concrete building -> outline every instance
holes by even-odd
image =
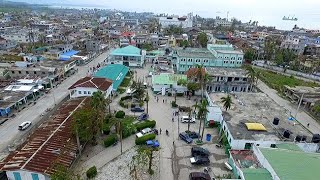
[[[240,68],[218,68],[208,67],[207,66],[206,71],[209,76],[211,81],[207,83],[207,91],[210,92],[246,92],[250,91],[250,81],[246,74],[246,71]]]
[[[205,67],[225,67],[230,68],[241,67],[244,59],[243,58],[244,53],[240,51],[234,49],[232,45],[225,41],[214,39],[213,44],[208,44],[206,48],[189,48],[177,49],[173,50],[172,56],[172,60],[173,64],[176,69],[177,73],[183,73],[189,69],[189,68],[193,68],[197,65],[202,65]]]
[[[304,179],[313,180],[317,180],[320,174],[317,169],[320,164],[320,159],[319,161],[320,154],[315,151],[310,152],[306,151],[305,147],[318,147],[318,144],[298,143],[281,143],[283,144],[278,144],[272,148],[268,147],[253,146],[252,150],[230,150],[229,164],[231,165],[233,173],[238,179],[247,180],[287,180],[285,179],[296,180]]]
[[[292,87],[285,85],[284,88],[284,93],[286,97],[290,99],[290,101],[297,104],[301,101],[301,107],[311,110],[314,105],[319,101],[320,101],[320,88],[318,87],[312,87],[300,86]]]
[[[8,179],[21,180],[48,180],[50,177],[56,170],[54,164],[61,164],[64,168],[69,169],[75,161],[78,156],[80,151],[82,151],[83,143],[78,148],[76,139],[71,130],[72,126],[71,122],[73,113],[80,108],[89,104],[89,99],[77,98],[66,102],[61,105],[54,114],[51,115],[46,122],[42,124],[40,128],[35,129],[25,142],[9,155],[0,162],[0,170],[6,173]]]
[[[262,93],[235,93],[231,95],[233,103],[228,111],[223,112],[222,119],[214,121],[220,122],[222,129],[227,140],[232,149],[240,150],[247,149],[251,149],[253,145],[261,147],[274,147],[275,145],[283,143],[283,141],[290,142],[299,141],[311,142],[312,134],[303,127],[298,124],[298,122],[291,120],[291,113],[278,105],[266,95]],[[227,95],[223,93],[213,93],[206,95],[210,105],[215,104],[223,108],[223,103],[221,102],[221,98]]]
[[[177,84],[178,80],[182,79],[187,80],[187,76],[186,75],[172,74],[167,73],[163,73],[161,74],[152,76],[152,88],[153,92],[161,92],[163,95],[167,93],[167,92],[171,92],[172,94],[177,93],[185,93],[187,90],[187,88],[183,86],[180,86]]]
[[[121,84],[124,79],[128,73],[129,72],[129,68],[127,66],[119,64],[110,64],[100,69],[94,76],[94,77],[105,78],[111,80],[113,83],[112,87],[114,91],[117,91],[118,88]]]
[[[17,45],[18,44],[14,41],[4,39],[0,37],[0,50],[8,50],[16,47]]]
[[[108,98],[111,94],[113,89],[112,82],[111,80],[105,78],[89,77],[85,77],[79,80],[70,87],[68,88],[69,90],[70,98],[84,97],[91,96],[94,92],[101,91],[105,97],[106,98]]]
[[[131,67],[142,67],[144,63],[145,59],[146,51],[130,45],[125,47],[116,49],[113,51],[111,53],[108,60],[109,64],[120,64]]]
[[[231,27],[232,26],[232,22],[227,20],[228,19],[221,19],[220,17],[216,17],[216,19],[214,21],[214,26],[217,27],[221,26],[222,27]]]
[[[39,40],[39,36],[37,31],[34,30],[30,31],[32,30],[20,29],[22,30],[12,29],[14,30],[9,30],[5,32],[5,33],[1,35],[1,37],[7,40],[13,41],[17,43],[23,43],[38,42]]]
[[[172,26],[181,26],[183,28],[189,28],[193,26],[193,15],[194,14],[190,13],[186,16],[181,17],[175,16],[162,17],[158,17],[159,19],[159,24],[161,24],[162,28],[166,28]]]
[[[303,54],[305,48],[308,42],[307,43],[307,38],[303,36],[288,35],[284,41],[283,40],[280,47],[284,49],[288,49],[292,50],[295,54],[299,55]]]

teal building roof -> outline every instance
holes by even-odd
[[[120,85],[127,74],[129,70],[130,69],[126,66],[119,64],[111,64],[105,67],[104,67],[97,72],[94,76],[97,77],[101,77],[111,79],[113,82],[113,89],[116,90],[117,90]]]
[[[130,45],[122,48],[118,48],[113,51],[112,51],[111,55],[122,56],[141,56],[141,49],[138,48]]]

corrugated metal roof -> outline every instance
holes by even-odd
[[[0,164],[0,170],[6,171],[11,170],[15,170],[22,169],[49,175],[54,172],[53,166],[57,163],[61,164],[66,167],[70,167],[72,163],[75,159],[77,150],[77,144],[75,139],[72,135],[71,128],[71,117],[73,112],[86,103],[88,99],[73,99],[66,102],[61,105],[55,113],[55,114],[51,116],[49,120],[44,123],[29,136],[25,143],[20,146],[17,150],[13,152],[6,158]]]

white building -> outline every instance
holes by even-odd
[[[222,19],[219,17],[217,17],[214,21],[214,26],[217,27],[219,26],[224,27],[231,27],[232,23],[233,22],[226,20],[228,19]]]
[[[230,109],[222,113],[222,119],[220,116],[221,112],[212,113],[217,115],[217,116],[207,120],[213,120],[218,122],[222,125],[222,129],[232,149],[238,150],[251,149],[253,145],[261,147],[272,147],[284,141],[297,141],[299,136],[301,141],[312,138],[312,134],[299,125],[294,121],[287,120],[289,119],[291,113],[278,105],[266,95],[262,93],[244,93],[238,92],[231,95],[233,104],[232,104]],[[212,93],[207,96],[210,106],[217,105],[223,108],[223,104],[220,99],[227,96],[225,93]]]
[[[112,81],[106,78],[89,77],[85,77],[81,79],[80,79],[69,88],[70,97],[73,98],[81,97],[92,96],[93,93],[99,91],[99,90],[104,93],[105,98],[108,98],[112,92],[113,86],[113,85]]]
[[[182,26],[182,28],[186,28],[194,26],[193,25],[193,14],[191,13],[189,13],[188,16],[179,17],[177,16],[159,17],[159,24],[161,24],[163,28],[166,28],[170,26]]]
[[[12,41],[19,43],[23,43],[38,42],[39,40],[38,36],[38,32],[25,30],[16,31],[12,30],[14,31],[8,31],[4,33],[1,37],[7,40]]]

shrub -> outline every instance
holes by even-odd
[[[136,132],[136,128],[132,122],[132,121],[125,122],[125,120],[123,120],[122,127],[122,137],[123,139],[128,137],[130,136]]]
[[[120,101],[119,104],[120,106],[124,108],[128,108],[128,104],[124,104],[126,103],[124,101]]]
[[[140,138],[136,138],[135,143],[137,145],[141,145],[145,144],[147,140],[152,140],[156,138],[156,135],[152,133],[150,134],[148,134],[141,137]]]
[[[142,100],[140,103],[139,101],[139,106],[142,107],[143,107],[144,103]]]
[[[122,88],[120,88],[116,91],[120,94],[123,94],[126,90]]]
[[[177,105],[176,101],[172,101],[171,104],[171,106],[175,108],[178,107],[178,103]]]
[[[172,93],[170,92],[168,92],[168,96],[172,96]]]
[[[137,131],[140,131],[145,128],[154,128],[156,124],[156,121],[152,120],[150,120],[152,121],[149,120],[136,124],[136,127]]]
[[[104,141],[104,146],[107,147],[108,147],[114,144],[117,140],[117,135],[116,134],[112,134],[108,136],[107,136],[105,140]]]
[[[89,168],[86,173],[87,178],[92,179],[90,178],[94,178],[97,174],[97,170],[96,166],[92,166],[94,167]]]
[[[130,96],[123,96],[125,97],[121,97],[120,100],[121,101],[127,100],[133,98]]]
[[[117,113],[115,115],[116,118],[121,118],[121,119],[125,117],[125,112],[120,110],[121,111],[117,111]]]
[[[184,96],[184,93],[177,93],[177,96],[180,97]]]
[[[109,125],[105,123],[104,125],[103,123],[103,129],[102,130],[105,135],[109,135],[110,131],[110,126]]]

